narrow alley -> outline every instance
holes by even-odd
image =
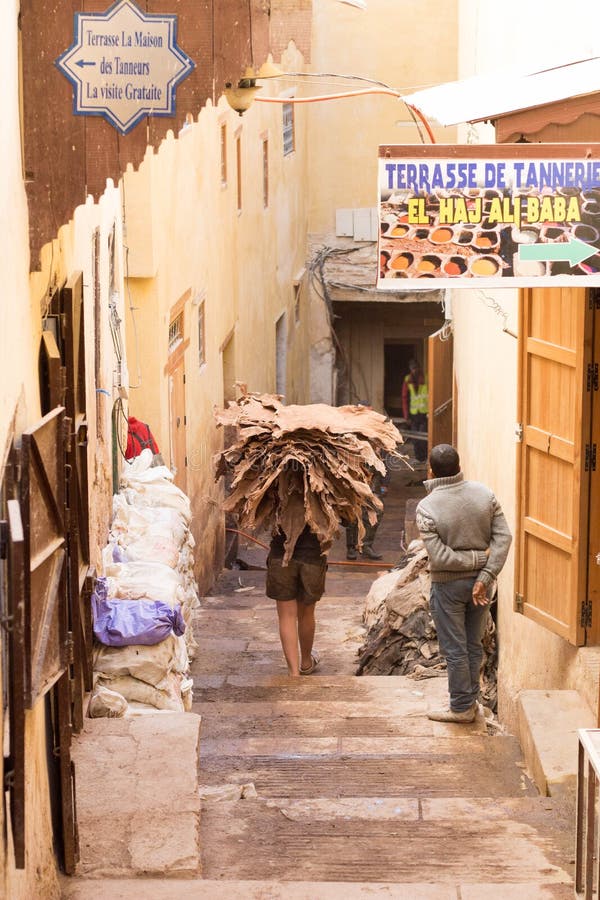
[[[470,0],[146,0],[3,0],[0,63],[3,127],[0,133],[0,257],[6,285],[0,304],[0,711],[2,804],[0,808],[0,900],[355,900],[564,900],[578,888],[600,897],[600,2],[503,2],[502,7]],[[427,468],[438,480],[421,508],[416,515]],[[404,446],[415,468],[400,464]]]
[[[150,900],[204,897],[217,900],[239,897],[253,900],[374,897],[427,900],[536,900],[572,897],[573,813],[571,804],[540,796],[526,773],[517,738],[506,734],[489,734],[482,715],[471,725],[439,724],[426,719],[427,710],[446,701],[446,678],[355,677],[356,655],[364,634],[361,619],[364,598],[380,567],[346,566],[343,534],[332,549],[325,596],[319,604],[316,645],[323,658],[316,675],[295,680],[287,676],[278,638],[274,605],[264,594],[264,549],[241,537],[237,557],[254,568],[224,570],[210,596],[204,598],[197,625],[199,651],[194,671],[194,711],[201,715],[199,776],[202,807],[200,820],[201,878],[195,880],[70,881],[64,896],[76,900],[126,900],[143,895]],[[420,497],[419,473],[395,472],[376,544],[385,561],[394,561],[398,553],[406,497]]]

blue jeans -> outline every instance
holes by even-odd
[[[475,576],[445,583],[431,582],[430,607],[437,633],[441,654],[446,658],[448,675],[448,688],[450,696],[450,707],[453,711],[460,712],[469,709],[478,699],[480,688],[480,672],[483,655],[482,640],[489,610],[488,606],[475,605],[472,600],[472,589],[475,582]]]

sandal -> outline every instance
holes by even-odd
[[[311,663],[310,667],[306,669],[300,668],[299,670],[301,675],[310,675],[314,673],[320,663],[320,658],[319,654],[315,650],[311,654]]]

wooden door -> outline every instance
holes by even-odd
[[[453,436],[453,334],[448,328],[444,327],[429,337],[428,342],[428,379],[429,401],[428,430],[428,445],[430,449],[436,445],[442,443],[452,444]]]
[[[68,627],[67,552],[67,518],[65,472],[66,464],[66,446],[71,426],[63,407],[57,407],[34,426],[23,433],[21,440],[20,465],[21,472],[19,501],[23,527],[23,609],[24,623],[23,656],[25,705],[30,708],[52,689],[53,705],[56,711],[53,723],[53,747],[58,761],[63,868],[69,875],[74,871],[78,850],[75,798],[75,775],[71,755],[71,742],[73,718],[69,665],[72,660],[73,647]]]
[[[86,377],[82,274],[78,272],[73,275],[61,291],[65,374],[65,403],[67,416],[71,426],[67,452],[67,501],[69,513],[68,530],[68,564],[69,626],[73,642],[72,686],[74,729],[79,732],[83,726],[83,694],[92,689],[92,634],[90,604],[90,566],[87,456],[88,434],[86,407]]]
[[[174,483],[184,491],[187,491],[186,466],[186,426],[185,403],[185,379],[183,360],[179,365],[172,370],[169,375],[170,427],[171,461],[171,469],[174,474]]]
[[[519,420],[522,436],[518,461],[518,512],[515,609],[574,644],[585,642],[584,605],[587,601],[587,530],[590,456],[590,397],[587,380],[587,368],[591,358],[592,312],[585,289],[564,289],[552,287],[527,290],[521,293],[519,382]]]
[[[65,482],[65,425],[64,408],[58,407],[22,435],[21,509],[23,518],[25,559],[25,639],[26,661],[26,697],[28,708],[50,688],[67,667],[67,620]]]
[[[587,603],[583,610],[583,620],[586,631],[586,644],[600,645],[600,460],[598,453],[600,446],[600,289],[592,289],[589,300],[592,309],[593,319],[593,354],[587,373],[586,386],[587,392],[591,396],[592,416],[591,434],[587,454],[590,481],[589,504],[589,536],[587,548],[587,566],[588,580]]]
[[[6,540],[4,552],[7,560],[8,588],[7,592],[8,676],[8,721],[5,732],[8,736],[8,757],[4,759],[4,784],[9,790],[9,809],[15,864],[16,869],[25,869],[25,663],[24,640],[25,571],[24,534],[20,505],[16,497],[16,456],[13,451],[7,471],[8,475],[5,486],[6,507],[3,513],[7,516],[4,521]]]

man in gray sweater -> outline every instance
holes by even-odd
[[[489,605],[496,579],[506,560],[512,539],[510,531],[499,504],[492,491],[481,483],[463,480],[458,453],[451,445],[439,444],[431,450],[429,462],[433,478],[424,482],[428,495],[417,505],[416,522],[429,556],[431,583],[430,606],[438,637],[441,653],[446,657],[450,700],[449,709],[431,711],[427,716],[434,721],[468,723],[475,719],[480,686],[480,671],[483,654],[482,641]]]

